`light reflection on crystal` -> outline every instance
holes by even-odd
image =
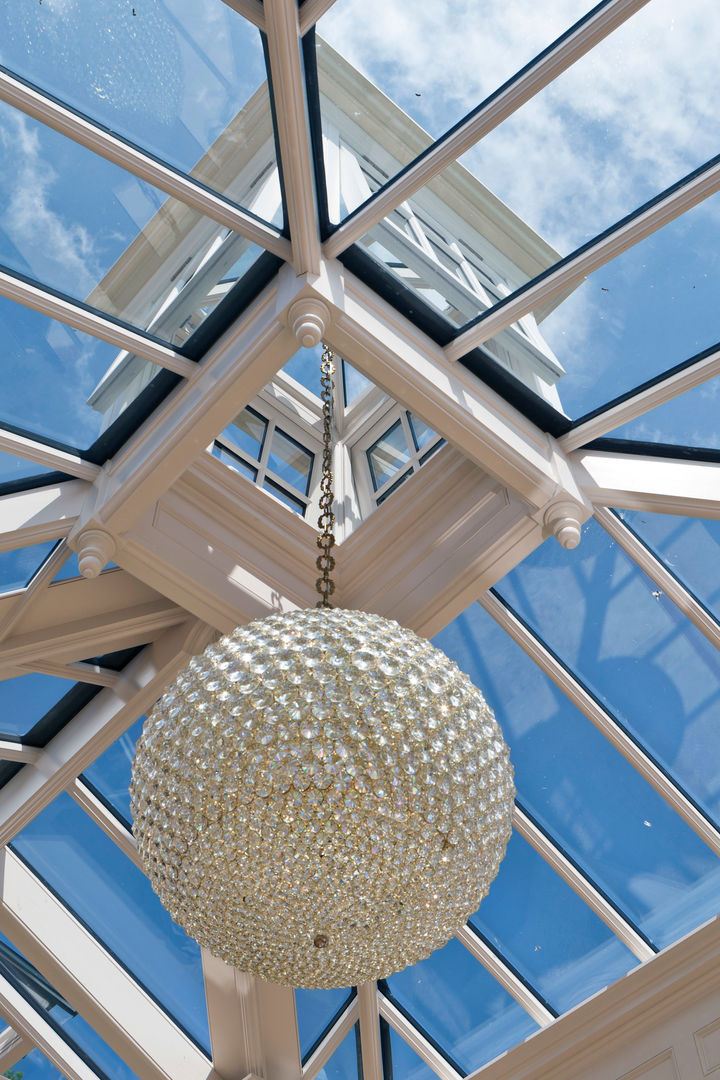
[[[386,976],[418,961],[446,942],[477,908],[496,874],[510,834],[514,788],[508,752],[493,714],[469,679],[442,652],[395,623],[363,612],[321,609],[275,616],[239,629],[192,660],[151,713],[138,746],[131,789],[135,833],[144,867],[163,904],[192,937],[226,962],[273,982],[308,988],[344,986]]]

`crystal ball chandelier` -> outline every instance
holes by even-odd
[[[143,866],[164,906],[192,937],[226,962],[274,983],[307,988],[343,987],[393,974],[444,944],[479,906],[497,872],[510,834],[514,787],[508,751],[490,708],[465,674],[437,648],[392,621],[369,613],[331,608],[332,487],[328,409],[323,487],[318,588],[323,598],[318,608],[274,615],[238,629],[191,660],[151,712],[138,745],[131,788],[134,829]],[[324,392],[332,356],[327,349],[323,356]]]

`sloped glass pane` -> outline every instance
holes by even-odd
[[[110,128],[271,220],[278,215],[279,195],[270,110],[261,38],[257,29],[219,0],[199,0],[190,7],[180,0],[162,0],[133,6],[120,0],[96,0],[89,6],[78,1],[39,4],[34,0],[19,0],[0,9],[0,62]]]
[[[55,545],[55,540],[44,543],[0,552],[0,594],[24,588],[40,567]]]
[[[130,827],[131,819],[129,788],[136,744],[146,719],[142,716],[102,754],[84,770],[83,775],[113,807],[118,814]]]
[[[660,946],[667,945],[715,914],[720,878],[720,861],[693,832],[479,605],[473,605],[433,640],[481,687],[503,728],[510,749],[520,801],[619,906]]]
[[[295,996],[301,1055],[304,1061],[322,1037],[335,1016],[347,1005],[351,997],[350,989],[315,990],[296,989]]]
[[[310,475],[313,462],[313,455],[277,427],[273,432],[268,460],[268,467],[278,477],[302,494],[307,494],[310,481]]]
[[[147,878],[66,794],[61,794],[19,834],[13,844],[16,850],[82,920],[209,1054],[209,1038],[200,950],[171,919],[152,890]]]
[[[357,1023],[347,1034],[324,1067],[316,1074],[321,1080],[362,1080],[362,1076],[359,1026]]]
[[[680,579],[716,617],[720,619],[720,577],[717,572],[720,561],[720,521],[712,519],[694,518],[638,511],[620,510],[620,516],[660,558],[676,577]]]
[[[253,482],[257,480],[257,470],[246,464],[244,460],[226,450],[216,442],[212,448],[212,455],[216,458]]]
[[[13,1068],[7,1071],[4,1075],[9,1080],[64,1080],[63,1076],[42,1054],[39,1050],[34,1049],[17,1063]]]
[[[267,427],[267,421],[249,407],[244,409],[224,431],[223,435],[240,449],[256,460],[260,457]]]
[[[584,526],[581,545],[570,555],[551,537],[500,583],[497,590],[651,753],[710,814],[720,821],[720,765],[717,714],[720,703],[720,654],[598,524],[591,521]]]
[[[564,1012],[623,975],[638,963],[637,959],[563,880],[517,832],[513,832],[504,860],[488,894],[470,921],[533,986],[558,1013]]]
[[[277,499],[294,512],[302,515],[305,511],[306,507],[305,503],[293,496],[279,485],[268,479],[263,483],[263,489],[271,494]]]
[[[391,977],[387,982],[391,993],[412,1016],[466,1072],[471,1072],[537,1030],[537,1025],[463,945],[453,938],[448,944],[425,960]]]
[[[0,732],[18,737],[27,734],[39,720],[49,712],[75,685],[74,680],[36,673],[0,680]]]
[[[372,387],[372,382],[343,359],[342,364],[344,395],[345,405],[348,406],[354,402],[359,396]]]
[[[378,490],[400,470],[410,459],[410,453],[404,431],[400,419],[392,427],[371,446],[367,453],[374,490]]]
[[[321,390],[320,380],[322,344],[312,348],[298,350],[282,369],[285,374],[289,375],[319,399]]]
[[[718,423],[718,412],[720,405],[720,377],[716,377],[697,386],[609,432],[608,437],[650,443],[665,443],[676,446],[687,446],[706,449],[720,450],[720,427]]]
[[[8,453],[0,451],[0,484],[10,482],[22,481],[32,477],[45,476],[54,471],[50,468]]]
[[[415,443],[416,449],[419,453],[439,436],[431,427],[418,417],[408,412],[408,418]]]

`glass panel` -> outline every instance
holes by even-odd
[[[362,1074],[359,1024],[356,1024],[347,1034],[324,1067],[316,1074],[319,1080],[362,1080]]]
[[[716,914],[720,874],[720,862],[679,817],[554,685],[479,605],[471,606],[433,640],[482,688],[503,728],[511,751],[519,799],[599,885],[660,947],[671,942]],[[545,574],[549,590],[552,586],[552,574]]]
[[[146,719],[142,716],[102,754],[86,768],[83,775],[114,808],[120,817],[131,827],[131,819],[129,788],[136,744]]]
[[[247,406],[223,432],[223,436],[236,445],[255,460],[259,460],[261,453],[267,427],[266,420]]]
[[[295,993],[299,1038],[302,1059],[305,1061],[339,1011],[350,1001],[351,993],[349,989],[315,990],[297,989]]]
[[[407,414],[416,449],[418,452],[423,450],[428,444],[439,437],[433,429],[418,417],[408,412]]]
[[[381,1031],[383,1026],[388,1034],[391,1061],[386,1063],[385,1080],[437,1080],[437,1075],[417,1054],[394,1029],[381,1020]]]
[[[720,377],[716,377],[697,386],[609,432],[608,437],[655,443],[665,443],[678,446],[688,446],[707,449],[720,450],[720,429],[717,422],[720,393]]]
[[[487,896],[470,920],[471,925],[485,935],[511,964],[530,982],[558,1013],[564,1012],[623,975],[638,963],[636,958],[562,879],[518,833],[513,832],[505,858]]]
[[[473,1071],[537,1030],[537,1025],[457,939],[452,940],[425,960],[391,977],[388,981],[390,991],[415,1019],[466,1072]]]
[[[282,369],[285,374],[289,375],[319,399],[321,390],[320,377],[322,346],[319,345],[313,348],[298,350]]]
[[[580,547],[571,555],[552,539],[541,546],[499,584],[498,591],[625,726],[631,730],[650,752],[710,814],[720,820],[720,760],[712,748],[720,748],[716,713],[720,704],[720,658],[716,649],[677,609],[598,524],[586,523]]]
[[[691,518],[640,511],[620,510],[619,515],[659,557],[672,572],[715,614],[716,618],[720,618],[720,579],[717,573],[717,568],[720,562],[720,521],[709,519]]]
[[[24,588],[40,567],[56,544],[55,540],[44,543],[7,551],[0,552],[0,594]]]
[[[209,1053],[209,1039],[200,950],[171,919],[152,890],[147,878],[66,794],[61,794],[19,834],[14,843],[15,849],[138,979]]]
[[[350,405],[359,397],[373,386],[372,382],[343,359],[342,362],[342,369],[344,396],[344,400],[346,407]]]
[[[248,465],[239,457],[227,451],[223,448],[218,443],[214,443],[212,449],[212,455],[234,470],[253,482],[257,481],[257,470]]]
[[[299,514],[304,515],[307,506],[300,500],[295,498],[278,485],[267,478],[263,484],[263,489],[267,491],[293,511]]]
[[[410,459],[410,453],[402,424],[399,420],[367,450],[367,454],[374,490],[378,490],[400,470]]]
[[[0,451],[0,483],[4,483],[22,480],[39,476],[45,476],[54,471],[50,468],[8,453]]]
[[[385,490],[376,500],[377,507],[379,506],[395,492],[412,474],[414,470],[410,469],[402,475],[397,481]]]
[[[75,685],[74,680],[39,674],[28,674],[0,681],[0,729],[2,733],[17,737],[27,734],[41,718],[61,700]]]
[[[14,1067],[2,1074],[10,1080],[64,1080],[63,1075],[43,1056],[39,1050],[34,1049],[17,1063]]]
[[[160,369],[155,365],[131,359],[123,369],[128,379],[116,367],[118,382],[104,379],[119,356],[116,348],[4,298],[0,298],[0,328],[4,348],[0,362],[0,422],[18,425],[43,437],[59,440],[84,450],[122,412]],[[139,366],[131,372],[132,362]]]
[[[70,556],[57,573],[53,581],[61,581],[81,577],[79,566],[78,556],[76,552],[72,552]]]
[[[304,496],[308,493],[313,459],[313,455],[292,438],[277,428],[273,432],[268,463],[268,468],[282,480],[289,484]]]
[[[562,366],[555,387],[562,408],[570,417],[579,417],[714,344],[718,340],[717,295],[720,278],[720,266],[715,243],[720,196],[714,195],[593,273],[541,322],[539,329]],[[543,386],[534,386],[528,374],[518,369],[516,375],[538,392],[544,393]],[[489,344],[498,346],[499,336]]]
[[[279,193],[262,45],[258,30],[219,0],[199,0],[189,8],[180,0],[166,0],[134,7],[123,0],[96,0],[89,6],[77,2],[39,5],[35,0],[18,0],[0,9],[0,62],[109,127],[269,219],[278,216]]]

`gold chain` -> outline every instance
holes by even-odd
[[[323,440],[321,490],[319,502],[320,510],[318,526],[322,533],[317,537],[317,545],[322,550],[316,561],[316,565],[322,576],[316,580],[316,588],[321,597],[316,606],[320,608],[333,608],[328,599],[335,592],[335,585],[330,575],[335,567],[335,560],[330,550],[335,546],[333,502],[334,501],[332,459],[333,377],[335,370],[333,352],[324,345],[321,362],[321,394],[323,418]]]

